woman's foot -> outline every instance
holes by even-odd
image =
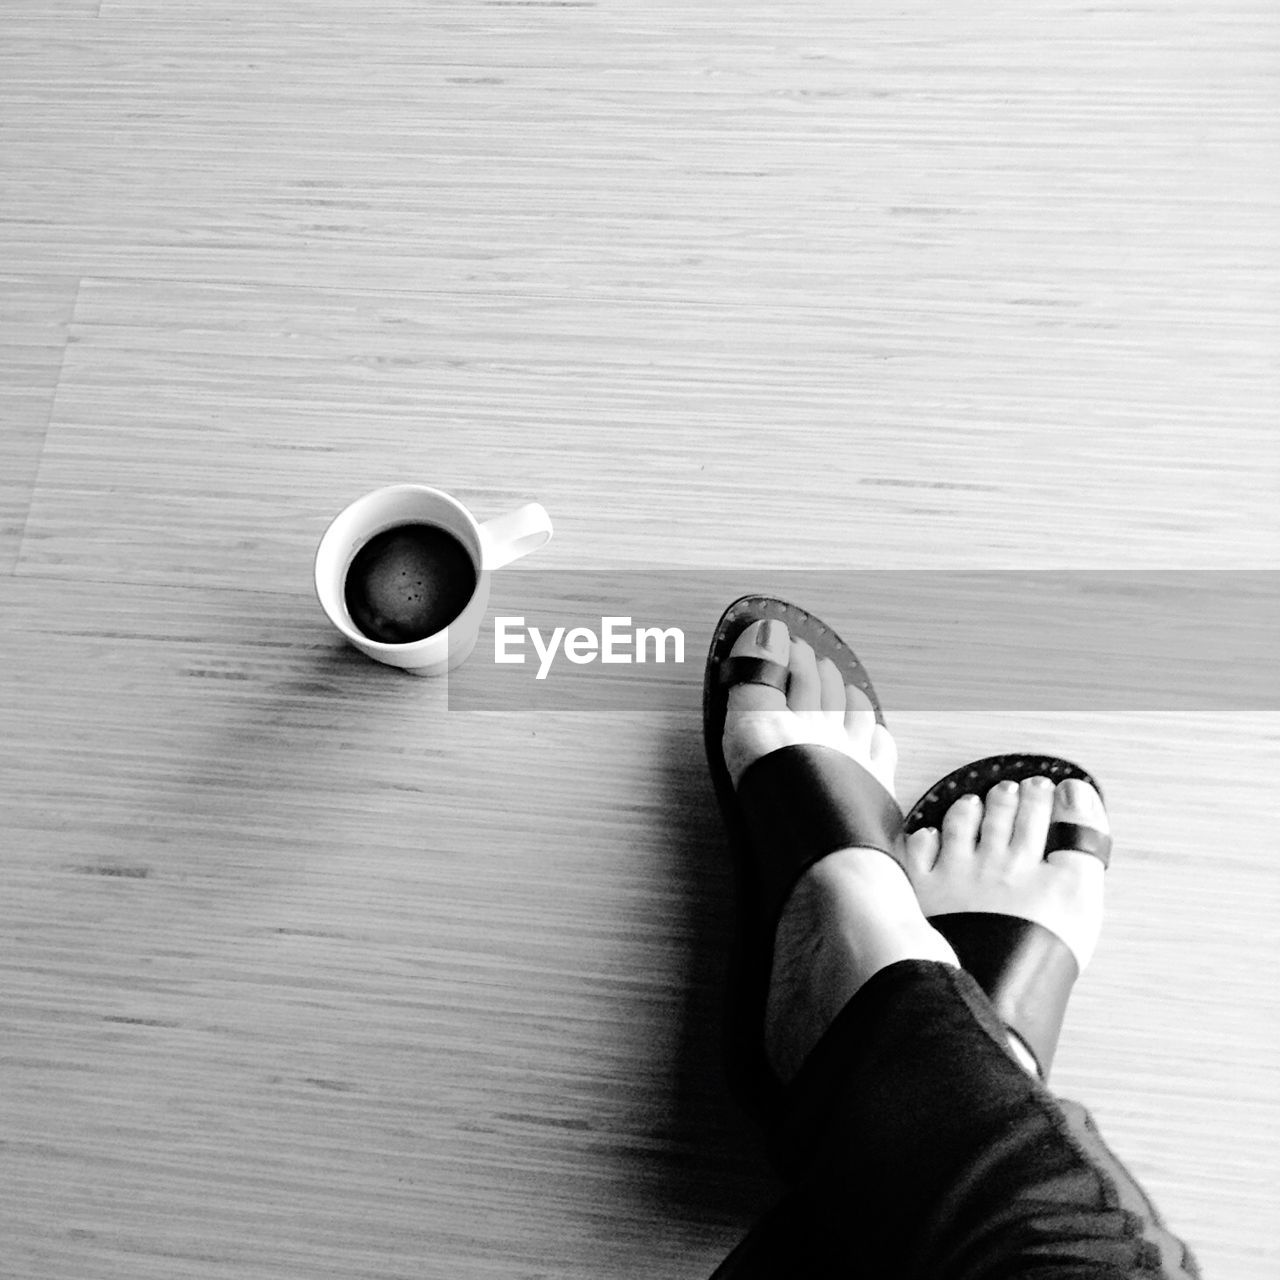
[[[907,838],[905,860],[907,873],[925,915],[933,917],[953,912],[989,912],[1033,920],[1063,939],[1083,972],[1096,947],[1102,923],[1105,865],[1091,854],[1061,849],[1044,856],[1050,822],[1062,821],[1110,831],[1101,797],[1091,785],[1075,778],[1055,785],[1046,777],[1032,777],[1020,783],[1004,781],[991,787],[984,800],[975,795],[960,796],[946,811],[940,831],[924,827]]]
[[[790,1080],[838,1013],[862,984],[881,968],[903,959],[927,959],[959,964],[950,945],[928,924],[902,867],[880,849],[850,848],[827,855],[805,872],[788,897],[777,926],[766,1014],[765,1047],[771,1067],[783,1082]],[[735,786],[756,759],[783,747],[810,743],[835,748],[859,763],[892,795],[897,747],[859,688],[845,685],[831,659],[817,659],[810,644],[792,639],[784,623],[775,619],[751,624],[733,644],[732,655],[766,658],[789,667],[787,694],[763,685],[741,684],[730,688],[723,740],[724,760]]]

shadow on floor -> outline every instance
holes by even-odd
[[[727,1091],[723,1050],[725,993],[734,916],[733,887],[725,833],[705,762],[700,726],[695,723],[672,728],[664,744],[664,786],[667,827],[661,838],[674,881],[688,887],[681,896],[682,912],[669,925],[674,944],[684,950],[682,1022],[671,1072],[671,1112],[667,1176],[657,1180],[664,1212],[686,1219],[745,1229],[781,1196],[781,1185],[772,1173],[751,1125]]]

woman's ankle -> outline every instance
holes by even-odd
[[[868,849],[848,849],[827,856],[808,870],[790,895],[778,923],[766,1015],[765,1042],[770,1065],[784,1083],[792,1078],[839,1013],[871,975],[905,958],[934,960],[959,966],[950,944],[924,919],[910,884],[900,866],[884,852]]]

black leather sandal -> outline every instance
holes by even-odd
[[[1061,1031],[1067,1000],[1080,970],[1072,952],[1058,936],[1039,923],[1013,916],[982,912],[959,912],[930,916],[929,921],[950,942],[964,968],[979,982],[1004,1022],[1035,1060],[1042,1080],[1047,1079]],[[982,798],[997,782],[1043,776],[1056,783],[1078,778],[1103,793],[1095,779],[1076,764],[1053,756],[1006,754],[989,757],[961,767],[940,780],[915,804],[904,821],[904,835],[926,827],[940,828],[945,811],[962,795],[975,794]],[[1095,828],[1075,823],[1055,822],[1050,825],[1045,854],[1069,848],[1098,857],[1106,867],[1110,860],[1111,837]]]
[[[869,698],[879,724],[885,721],[870,678],[852,650],[831,628],[803,609],[772,597],[749,594],[732,603],[719,620],[710,644],[704,678],[703,719],[706,750],[714,786],[727,827],[736,871],[739,927],[727,1022],[726,1066],[729,1080],[744,1107],[766,1126],[776,1113],[784,1087],[767,1064],[764,1047],[764,1025],[775,930],[787,897],[802,873],[827,854],[849,847],[877,848],[900,862],[902,813],[894,798],[866,769],[835,748],[817,745],[789,746],[767,754],[748,767],[735,791],[724,760],[722,742],[730,686],[757,682],[786,692],[788,667],[761,658],[730,658],[732,645],[749,625],[764,618],[782,621],[794,637],[806,640],[819,656],[832,658],[846,683],[858,686]]]

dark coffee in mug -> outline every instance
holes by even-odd
[[[359,549],[347,570],[343,596],[353,624],[368,638],[384,643],[405,644],[423,639],[444,629],[462,613],[474,593],[478,579],[471,554],[459,539],[440,526],[428,523],[404,523],[375,534]]]

